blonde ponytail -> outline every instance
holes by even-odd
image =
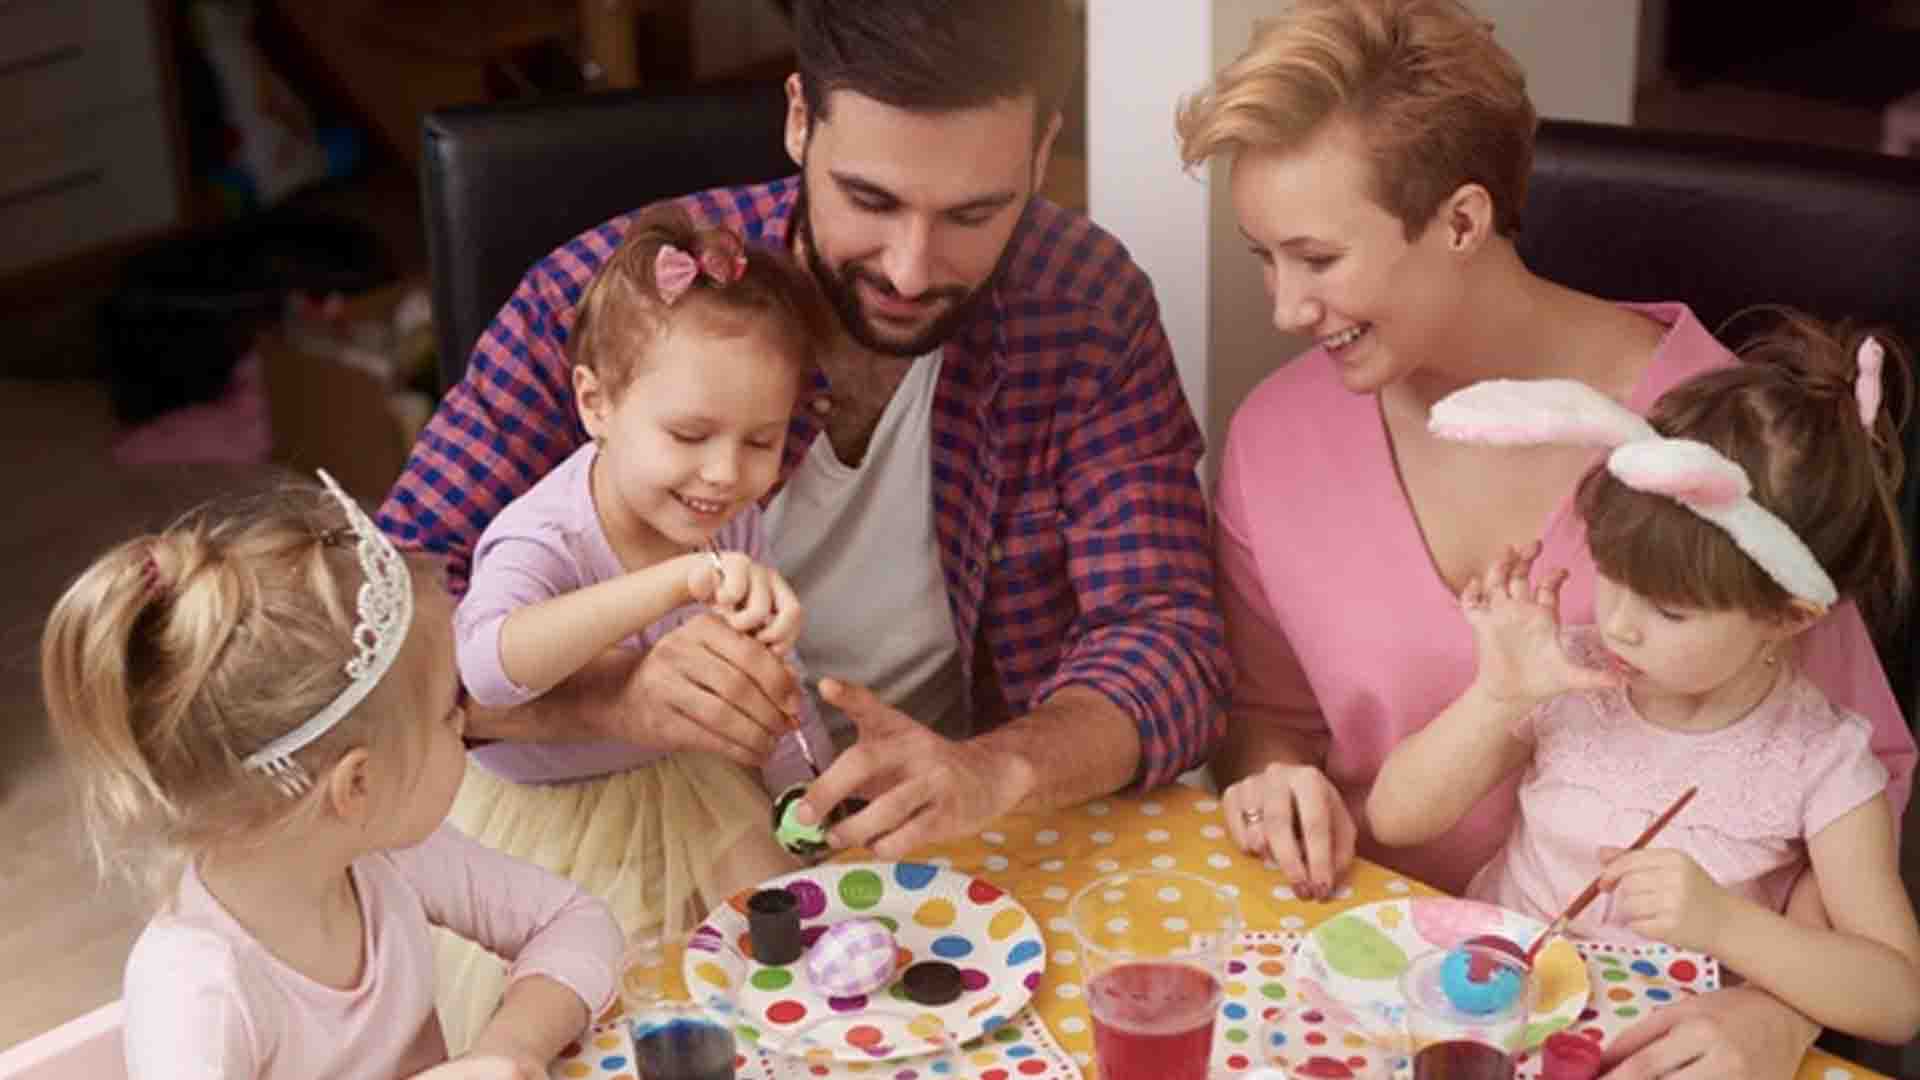
[[[328,496],[305,486],[242,502],[203,507],[163,532],[117,545],[74,580],[51,612],[41,642],[42,685],[53,730],[76,778],[91,843],[104,874],[124,873],[158,896],[169,894],[183,860],[208,847],[259,837],[298,815],[305,800],[290,800],[265,777],[243,768],[240,761],[319,710],[345,686],[353,621],[346,601],[362,578],[350,544],[343,544],[344,515]],[[365,704],[327,736],[302,751],[298,759],[317,776],[351,746],[368,744],[373,733]]]

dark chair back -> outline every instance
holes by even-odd
[[[1518,248],[1530,267],[1547,278],[1602,296],[1622,300],[1685,300],[1710,330],[1743,308],[1764,303],[1790,305],[1826,319],[1850,318],[1887,325],[1912,349],[1920,348],[1920,161],[1806,146],[1548,120],[1541,125]],[[1920,696],[1915,619],[1881,637],[1882,659],[1911,722]],[[1908,477],[1901,495],[1910,543],[1920,531],[1920,420],[1918,416],[1905,434]]]
[[[422,188],[442,386],[458,381],[475,343],[532,264],[585,229],[653,201],[719,185],[760,182],[794,171],[781,140],[786,101],[779,83],[757,83],[666,94],[636,91],[493,105],[465,106],[433,111],[423,121]]]

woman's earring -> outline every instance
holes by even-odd
[[[1764,663],[1769,666],[1775,666],[1777,663],[1777,655],[1773,650],[1769,650],[1764,657]]]

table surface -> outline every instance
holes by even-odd
[[[1329,902],[1311,902],[1297,899],[1279,875],[1232,845],[1216,800],[1199,789],[1177,785],[1145,795],[1114,796],[1045,815],[1011,815],[971,838],[926,848],[914,856],[993,882],[1016,897],[1043,929],[1049,955],[1048,967],[1030,1002],[1063,1050],[1082,1066],[1087,1080],[1098,1078],[1092,1054],[1092,1030],[1080,983],[1082,976],[1066,920],[1068,901],[1083,884],[1119,870],[1172,869],[1203,875],[1236,891],[1247,931],[1305,931],[1336,914],[1361,905],[1399,897],[1439,896],[1437,890],[1361,859]],[[1803,1061],[1797,1080],[1843,1080],[1880,1075],[1815,1048]],[[870,853],[852,850],[837,857],[847,861],[871,859]]]

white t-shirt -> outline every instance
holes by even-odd
[[[813,673],[866,685],[885,701],[941,733],[958,738],[970,734],[970,718],[965,713],[960,655],[936,541],[931,494],[930,415],[942,355],[937,351],[916,360],[883,411],[864,458],[857,468],[840,462],[824,430],[764,514],[770,560],[801,596],[807,614],[798,647]],[[848,734],[848,721],[828,706],[822,710],[837,736]]]

